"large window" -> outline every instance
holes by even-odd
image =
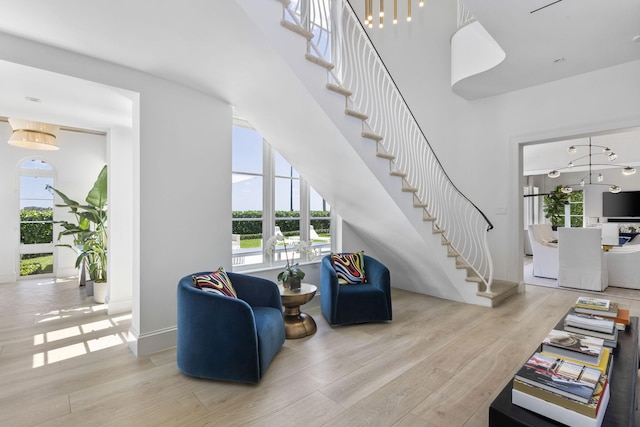
[[[571,227],[585,227],[584,208],[584,191],[574,191],[569,198],[569,218]]]
[[[54,259],[53,230],[53,194],[46,189],[47,185],[54,186],[53,169],[45,160],[31,159],[21,163],[19,176],[20,236],[19,248],[20,258],[20,276],[46,275],[53,274]]]
[[[303,178],[289,162],[269,145],[259,133],[243,120],[236,119],[233,131],[232,188],[232,256],[234,269],[238,270],[284,264],[284,247],[290,252],[301,239],[310,242],[318,255],[329,252],[331,244],[330,229],[330,206]],[[285,241],[277,246],[271,256],[265,252],[265,242],[276,233],[280,233],[285,237]],[[308,261],[305,255],[295,254],[296,261]]]

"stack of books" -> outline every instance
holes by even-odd
[[[618,330],[616,326],[615,321],[611,318],[573,312],[569,312],[564,319],[564,330],[570,332],[587,335],[603,339],[605,346],[613,349],[617,347],[618,335]]]
[[[608,379],[613,361],[611,349],[605,346],[603,338],[554,329],[544,339],[538,351],[522,366],[513,379],[512,403],[569,426],[599,427],[604,417],[610,396]]]
[[[610,398],[608,378],[598,370],[539,353],[535,353],[529,360],[516,374],[513,381],[512,403],[569,426],[582,427],[600,427]]]
[[[601,317],[613,320],[616,329],[624,331],[629,323],[629,310],[620,308],[618,304],[606,299],[580,296],[577,300],[573,309],[575,313]]]

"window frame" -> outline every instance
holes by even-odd
[[[271,256],[266,253],[265,242],[275,234],[276,220],[281,219],[276,217],[275,201],[276,195],[276,178],[285,178],[299,181],[300,212],[299,219],[300,240],[310,241],[311,209],[311,188],[309,184],[299,172],[291,178],[277,175],[275,162],[277,150],[270,145],[266,138],[262,137],[262,146],[263,154],[262,158],[263,166],[262,174],[252,174],[232,170],[232,174],[237,174],[262,176],[262,239],[260,247],[254,251],[236,252],[232,249],[232,270],[239,272],[267,270],[284,266],[286,261],[280,256]],[[257,131],[254,127],[249,124],[245,119],[234,117],[233,126],[243,127]],[[263,262],[244,264],[243,258],[247,256],[255,256],[260,255]],[[325,244],[318,244],[318,248],[331,251],[333,243],[333,232],[330,241]],[[333,213],[329,205],[330,216],[326,217],[315,217],[312,219],[329,219],[333,224]],[[317,256],[315,260],[310,260],[303,257],[301,264],[320,262]],[[232,213],[232,222],[243,219],[234,218]],[[247,220],[257,220],[257,218],[252,218]]]
[[[52,218],[51,222],[52,230],[52,241],[49,243],[36,243],[26,244],[21,241],[21,231],[23,222],[21,219],[21,201],[23,200],[21,178],[26,177],[47,178],[51,179],[52,185],[55,187],[57,176],[56,168],[52,163],[41,157],[35,156],[31,156],[21,159],[17,166],[17,208],[18,234],[17,238],[18,252],[16,259],[17,276],[19,280],[30,279],[37,277],[55,277],[57,266],[57,250],[55,242],[55,207],[53,194],[51,199],[52,205]],[[52,254],[52,272],[28,275],[21,275],[22,259],[22,255],[45,254]],[[33,161],[42,161],[51,167],[51,169],[39,169],[23,168],[24,164]],[[50,221],[34,221],[38,223],[47,223]],[[29,200],[38,200],[36,199],[26,199]]]

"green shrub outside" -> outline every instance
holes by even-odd
[[[232,214],[233,219],[250,218],[254,218],[257,220],[249,221],[233,221],[232,230],[232,234],[239,234],[242,240],[249,239],[262,238],[262,211],[234,211]],[[300,213],[296,211],[276,211],[275,214],[276,219],[275,223],[280,229],[284,236],[295,236],[299,235],[299,219]],[[329,217],[330,211],[311,211],[311,218],[310,223],[318,234],[329,234],[330,219],[312,219],[315,217]]]
[[[49,243],[53,241],[53,223],[48,221],[53,221],[53,211],[49,208],[34,208],[25,208],[20,211],[20,242],[24,244],[28,244]]]
[[[21,209],[20,216],[20,235],[21,243],[26,244],[49,243],[53,241],[53,223],[45,221],[53,221],[53,209],[37,208]],[[258,218],[254,221],[233,221],[233,233],[241,235],[242,240],[262,239],[262,211],[233,211],[233,219],[246,218]],[[299,235],[299,212],[283,211],[275,211],[276,224],[286,237]],[[330,216],[330,211],[311,211],[311,218],[310,223],[318,234],[329,234],[330,219],[312,219],[316,217],[326,217]]]
[[[53,273],[53,254],[24,254],[20,264],[20,276],[27,276],[31,275]]]

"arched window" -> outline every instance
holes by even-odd
[[[47,189],[47,185],[53,186],[55,173],[53,167],[43,159],[31,158],[19,164],[19,206],[20,228],[19,245],[20,263],[19,267],[20,277],[25,277],[37,275],[54,275],[53,214],[53,194]]]

